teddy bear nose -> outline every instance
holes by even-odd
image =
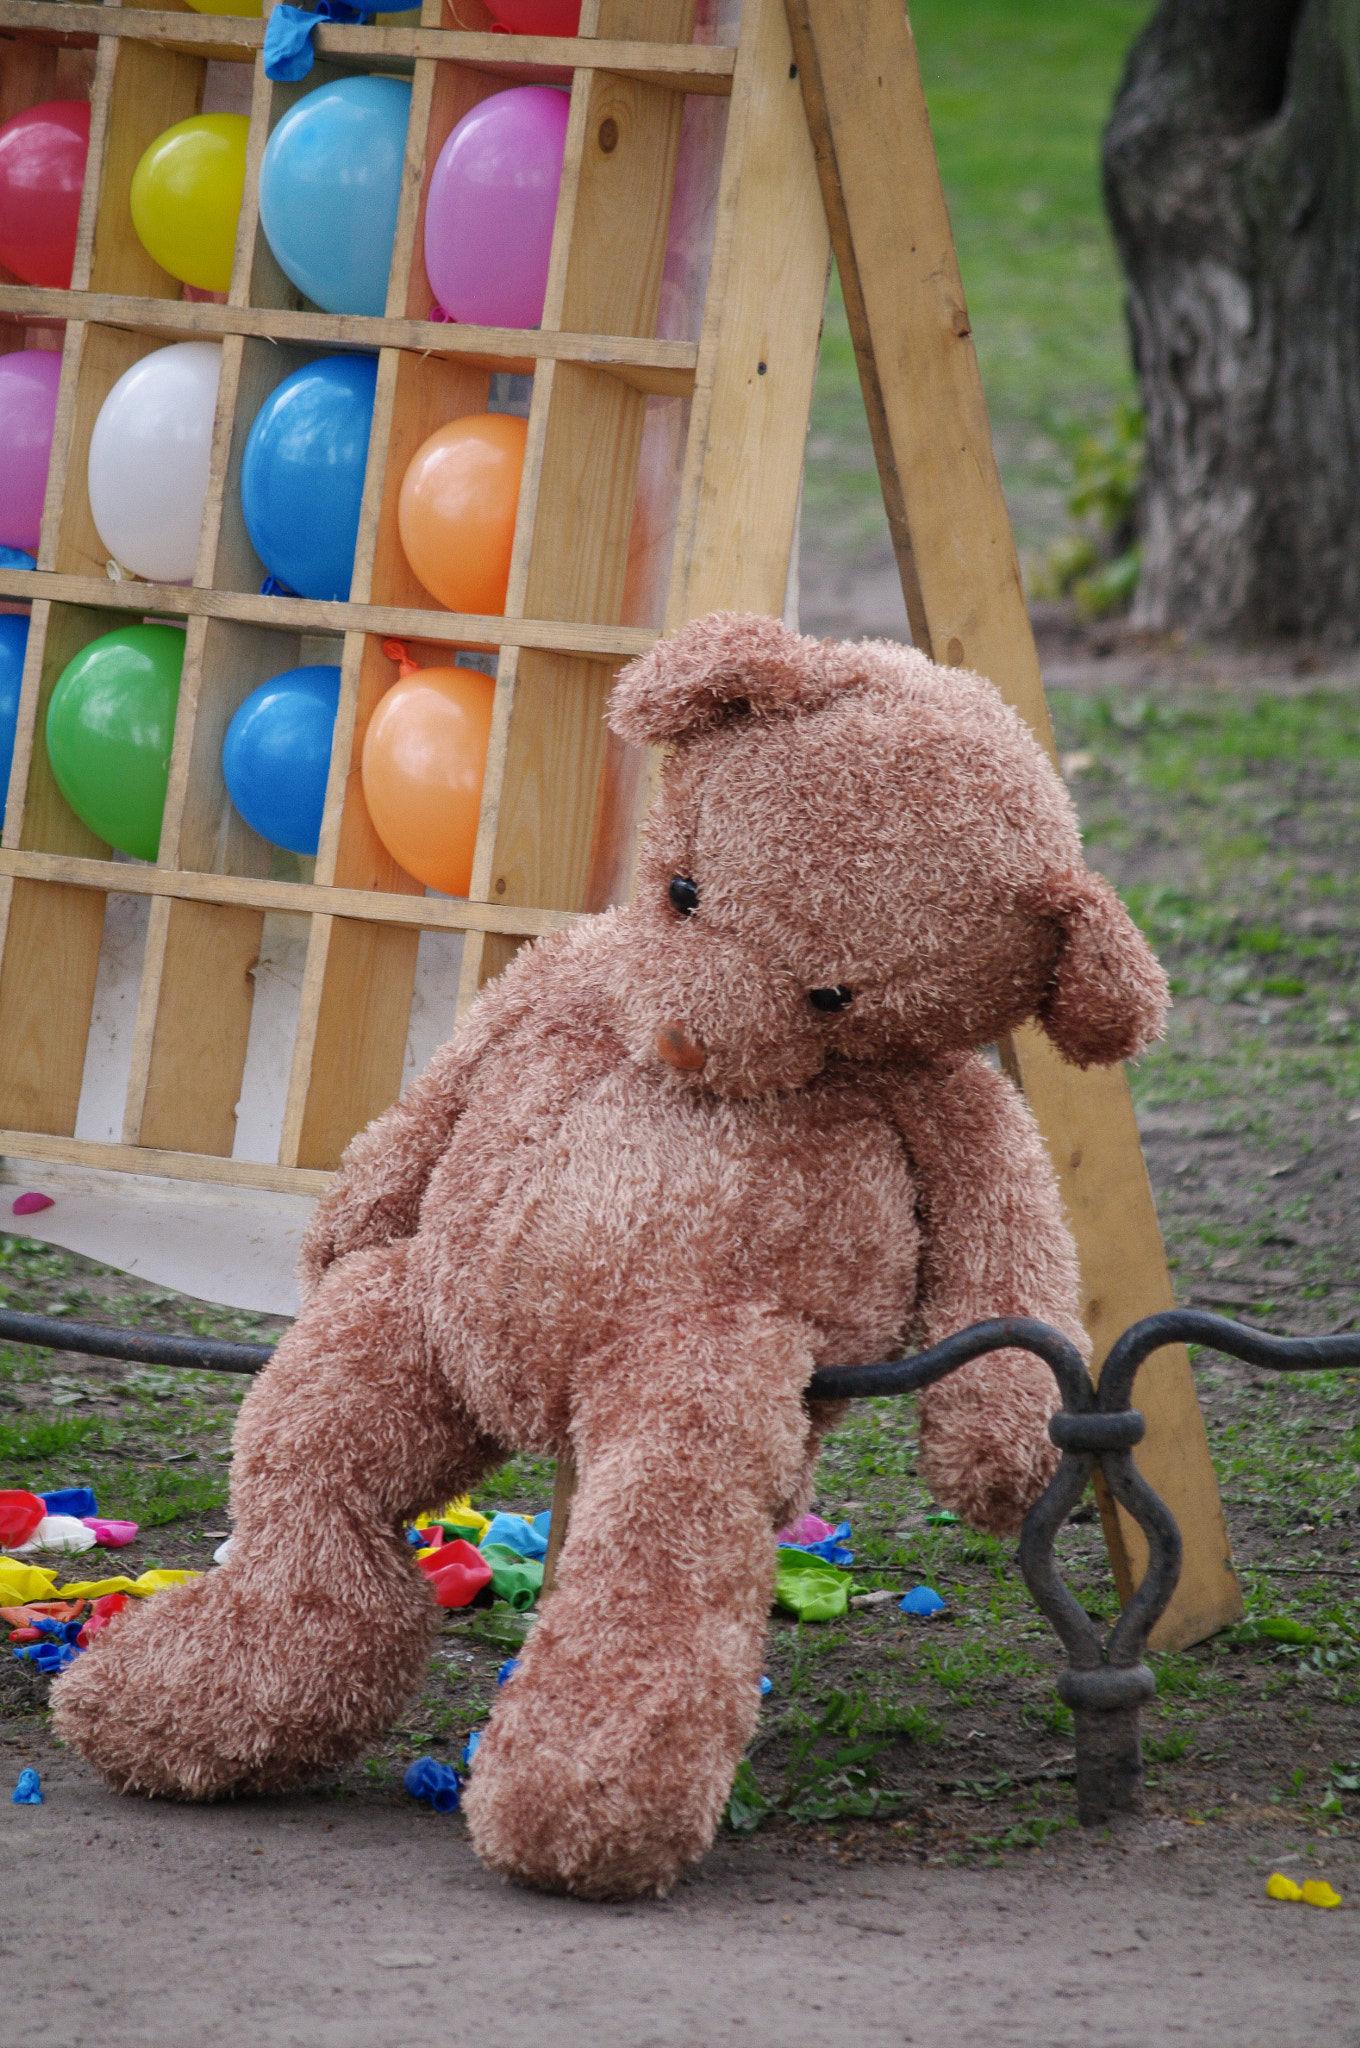
[[[662,1025],[657,1034],[656,1049],[660,1059],[679,1071],[697,1072],[705,1066],[708,1054],[702,1042],[689,1036],[682,1025],[672,1022]]]

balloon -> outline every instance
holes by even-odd
[[[381,316],[385,309],[403,171],[411,88],[400,80],[359,75],[318,87],[293,105],[278,122],[265,149],[259,180],[260,217],[268,243],[285,274],[314,304],[329,312]]]
[[[349,597],[376,384],[377,362],[372,355],[322,357],[290,375],[268,397],[256,417],[246,444],[241,473],[241,496],[247,530],[260,559],[275,577],[303,598],[334,600]]]
[[[381,699],[367,727],[362,752],[362,785],[371,820],[385,847],[410,875],[452,897],[468,895],[491,722],[494,679],[465,668],[416,669],[400,679]]]
[[[130,208],[137,235],[153,259],[174,278],[206,291],[227,291],[230,281],[244,180],[249,117],[236,113],[211,113],[182,121],[161,133],[144,152],[134,172],[130,190]]]
[[[61,359],[57,352],[22,350],[0,356],[0,544],[36,553],[53,435]]]
[[[46,731],[48,755],[61,793],[81,821],[120,852],[149,861],[157,857],[185,641],[183,630],[158,624],[119,628],[88,644],[64,669],[49,703]]]
[[[140,359],[113,385],[96,418],[87,460],[88,498],[96,531],[114,559],[135,574],[156,582],[187,583],[193,576],[208,482],[210,454],[221,360],[219,343],[175,343]]]
[[[498,616],[504,609],[528,423],[515,415],[489,414],[466,417],[446,424],[427,439],[411,458],[402,481],[398,503],[398,528],[403,549],[414,573],[439,602],[454,611]]]
[[[228,792],[241,817],[262,837],[297,854],[314,856],[318,849],[340,684],[340,667],[331,665],[308,665],[285,671],[262,684],[243,701],[229,724],[223,745],[223,770]]]
[[[440,151],[429,184],[424,235],[425,270],[440,305],[455,321],[494,326],[533,328],[541,322],[563,159],[568,111],[567,95],[549,86],[523,86],[492,96],[472,108],[455,126]]]
[[[65,290],[71,283],[79,209],[89,141],[90,109],[88,102],[62,100],[31,107],[9,119],[0,129],[0,261],[27,284]]]
[[[515,33],[548,36],[574,36],[578,34],[581,0],[492,0],[492,13],[499,25]]]
[[[3,815],[15,744],[20,688],[29,628],[28,618],[17,614],[0,614],[0,820]]]

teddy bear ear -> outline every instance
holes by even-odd
[[[1164,971],[1113,889],[1100,875],[1084,870],[1051,877],[1038,892],[1033,908],[1060,928],[1060,949],[1052,983],[1039,1009],[1038,1021],[1064,1058],[1080,1067],[1110,1064],[1136,1054],[1161,1035],[1170,994]]]
[[[607,720],[618,736],[633,743],[654,744],[691,738],[739,717],[818,707],[853,685],[844,672],[835,673],[822,642],[792,632],[776,619],[752,614],[716,612],[689,623],[625,668],[615,681]]]

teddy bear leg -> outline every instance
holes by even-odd
[[[581,1367],[571,1430],[581,1476],[556,1583],[478,1749],[466,1806],[474,1844],[492,1866],[541,1888],[595,1898],[665,1893],[685,1865],[706,1851],[758,1713],[762,1656],[773,1583],[773,1511],[795,1491],[809,1431],[801,1393],[813,1365],[806,1334],[799,1323],[749,1309],[701,1317],[686,1305],[665,1328],[651,1328]]]
[[[406,1243],[354,1255],[333,1268],[244,1401],[236,1431],[232,1486],[235,1527],[231,1557],[223,1567],[129,1609],[61,1678],[52,1692],[56,1727],[117,1789],[195,1799],[274,1790],[349,1760],[380,1736],[421,1682],[437,1610],[401,1533],[402,1520],[464,1491],[506,1452],[477,1431],[433,1357],[408,1280]]]

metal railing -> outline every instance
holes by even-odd
[[[1018,1561],[1029,1590],[1067,1652],[1068,1664],[1058,1678],[1058,1694],[1073,1713],[1078,1817],[1083,1825],[1098,1824],[1136,1806],[1142,1786],[1140,1708],[1156,1691],[1155,1677],[1143,1660],[1148,1633],[1172,1599],[1181,1569],[1181,1538],[1173,1515],[1137,1472],[1131,1453],[1145,1433],[1144,1417],[1130,1405],[1134,1378],[1146,1358],[1168,1344],[1195,1343],[1255,1366],[1283,1372],[1360,1368],[1360,1332],[1328,1337],[1278,1338],[1208,1312],[1174,1310],[1147,1317],[1129,1327],[1111,1348],[1096,1383],[1070,1339],[1044,1322],[1015,1316],[975,1324],[911,1358],[872,1365],[823,1369],[812,1375],[808,1397],[831,1401],[918,1392],[986,1353],[1003,1348],[1025,1349],[1047,1362],[1057,1381],[1063,1405],[1049,1423],[1050,1436],[1063,1452],[1056,1474],[1022,1525]],[[1139,1586],[1105,1636],[1063,1583],[1053,1557],[1056,1535],[1087,1490],[1098,1467],[1112,1496],[1135,1520],[1149,1544],[1149,1565]],[[0,1309],[0,1340],[163,1366],[252,1374],[266,1365],[273,1347],[152,1333]]]

